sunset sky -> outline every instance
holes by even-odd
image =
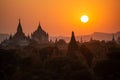
[[[120,31],[120,0],[0,0],[0,33],[4,33],[13,34],[17,31],[16,30],[18,24],[18,20],[20,17],[23,28],[23,29],[26,34],[29,34],[33,32],[37,27],[39,22],[40,22],[42,27],[45,31],[49,33],[50,36],[70,36],[72,31],[74,31],[76,35],[83,35],[90,34],[94,32],[107,32],[107,33]],[[80,21],[80,17],[83,15],[88,15],[89,19],[89,22],[87,23],[83,23]]]

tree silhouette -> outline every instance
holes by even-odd
[[[108,56],[108,59],[107,60],[103,60],[96,64],[95,68],[94,69],[98,77],[99,77],[103,80],[119,80],[120,78],[120,68],[119,70],[120,66],[120,47],[111,47],[110,49],[109,47],[109,52],[107,56]]]

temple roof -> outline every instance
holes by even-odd
[[[69,42],[76,42],[73,30],[72,32],[71,41]]]
[[[40,21],[37,29],[38,30],[42,30],[40,23]]]
[[[34,31],[32,36],[37,36],[38,34],[38,36],[42,35],[46,35],[47,36],[48,35],[42,28],[40,24],[40,21],[37,29],[36,31],[35,29],[35,33]]]
[[[112,41],[115,41],[115,38],[113,33]]]
[[[17,29],[18,34],[19,33],[23,33],[23,32],[20,19],[19,18],[19,23]]]
[[[75,50],[78,49],[78,46],[76,41],[75,38],[74,32],[72,30],[72,34],[71,38],[68,49],[71,51],[71,50]]]
[[[19,39],[26,38],[25,34],[23,32],[21,22],[19,18],[18,28],[17,26],[17,31],[13,37],[15,40],[16,38]]]

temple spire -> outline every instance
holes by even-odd
[[[19,18],[19,22],[17,30],[18,33],[23,33],[23,32],[20,19]]]
[[[76,41],[75,38],[74,32],[72,31],[71,41],[70,42],[68,48],[69,51],[78,49],[78,46]]]
[[[93,41],[93,37],[91,35],[90,41]]]
[[[72,31],[71,39],[69,45],[68,46],[67,55],[74,58],[75,57],[76,59],[76,52],[80,51],[79,50],[79,48],[77,42],[76,43],[74,32]]]
[[[38,29],[36,30],[41,30],[42,29],[39,21]]]
[[[115,40],[114,33],[113,36],[112,40],[114,43]]]
[[[69,42],[76,42],[73,30],[72,32],[71,41]]]

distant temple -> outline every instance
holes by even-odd
[[[27,46],[28,45],[33,41],[37,42],[38,44],[42,44],[50,42],[49,41],[48,39],[49,37],[48,33],[45,32],[41,27],[40,22],[37,29],[38,30],[34,31],[31,35],[31,39],[29,35],[28,38],[24,33],[22,29],[22,26],[19,18],[18,28],[17,26],[17,32],[13,35],[14,36],[10,35],[9,39],[4,40],[1,44],[3,46],[7,47],[22,46]]]
[[[114,42],[116,42],[114,34],[113,33],[112,42],[116,43]]]
[[[75,38],[74,32],[72,32],[71,38],[70,42],[68,46],[68,54],[69,56],[73,56],[76,55],[77,51],[78,53],[78,45]]]
[[[17,33],[16,31],[15,35],[11,36],[13,35],[10,35],[9,39],[6,40],[2,42],[2,46],[27,46],[30,42],[30,38],[25,36],[24,31],[23,33],[22,26],[19,18],[19,23],[17,29]]]
[[[71,39],[69,44],[68,49],[70,52],[78,49],[78,47],[75,37],[74,32],[72,32],[72,34]]]
[[[93,57],[93,56],[90,50],[83,44],[79,46],[77,43],[76,39],[75,38],[74,32],[72,32],[72,34],[70,42],[68,46],[67,56],[71,57],[72,58],[78,59],[82,61],[87,63],[89,67],[90,66],[91,66],[92,61]]]
[[[44,43],[48,43],[48,39],[49,37],[48,33],[45,32],[41,27],[40,22],[37,29],[37,30],[32,33],[31,35],[31,39],[35,41],[40,44]]]
[[[41,27],[40,22],[37,29],[37,30],[31,34],[31,39],[28,35],[28,38],[24,33],[22,29],[22,26],[19,18],[18,28],[17,26],[17,32],[13,35],[14,36],[10,35],[9,39],[4,40],[1,44],[2,46],[7,47],[23,46],[26,46],[30,44],[32,42],[30,41],[35,41],[39,44],[49,43],[48,42],[48,37],[49,39],[48,33],[45,32]]]
[[[120,36],[118,36],[117,41],[119,45],[120,43]]]

